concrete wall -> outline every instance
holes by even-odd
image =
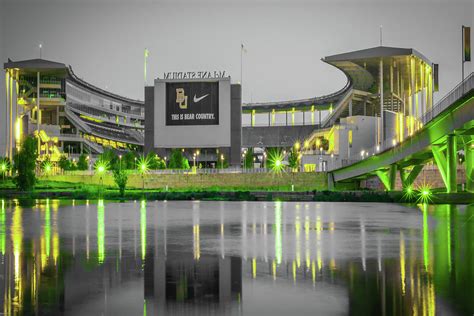
[[[337,131],[339,134],[339,158],[344,159],[358,159],[362,150],[366,151],[373,148],[377,142],[375,137],[376,133],[377,122],[380,118],[365,116],[353,116],[342,119],[341,118],[340,127]],[[352,130],[352,145],[350,149],[348,149],[348,136],[349,130]]]
[[[242,89],[240,84],[232,84],[231,87],[231,137],[230,160],[230,165],[235,166],[240,166],[240,159],[242,143]]]
[[[307,138],[317,127],[313,125],[307,126],[287,126],[243,127],[242,130],[242,147],[292,147],[296,141],[301,141]]]
[[[327,188],[327,177],[326,173],[285,173],[278,175],[267,173],[257,173],[253,174],[174,174],[158,175],[150,174],[144,176],[146,188],[163,189],[168,185],[169,189],[190,189],[194,188],[203,189],[215,187],[226,189],[241,189],[245,190],[275,188],[279,186],[289,188],[293,183],[296,190],[323,190]],[[48,176],[41,178],[56,181],[62,181],[75,183],[94,184],[100,184],[100,180],[99,176],[83,175],[79,174],[75,174]],[[143,182],[141,175],[137,174],[130,174],[127,186],[133,188],[142,188]],[[115,186],[112,175],[108,174],[103,177],[103,181],[104,185]]]

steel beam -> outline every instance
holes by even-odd
[[[395,164],[391,164],[388,170],[378,170],[377,169],[376,174],[379,178],[387,191],[394,191],[395,189],[396,181],[397,165]]]
[[[410,187],[414,182],[419,174],[422,170],[423,169],[423,165],[415,165],[412,170],[408,173],[402,168],[399,169],[400,176],[402,183],[402,185],[404,189]]]
[[[397,166],[396,164],[392,164],[391,166],[390,164],[389,175],[390,183],[390,187],[389,191],[394,191],[395,189],[396,182]]]
[[[381,181],[387,191],[391,190],[390,189],[390,180],[387,171],[383,170],[378,170],[377,169],[376,174]]]
[[[465,144],[464,148],[465,154],[465,165],[466,185],[466,190],[469,192],[474,192],[474,141],[473,143],[469,143]]]
[[[447,136],[447,153],[446,157],[447,161],[447,176],[448,182],[447,189],[447,193],[453,193],[457,192],[457,144],[455,135],[451,134]]]
[[[446,157],[442,150],[440,146],[432,146],[432,151],[434,160],[437,166],[442,178],[447,189],[449,184],[448,185],[447,168],[447,162]]]

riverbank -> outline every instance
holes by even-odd
[[[101,199],[118,201],[125,200],[138,200],[142,199],[153,200],[212,200],[235,201],[316,201],[349,202],[376,202],[399,203],[417,203],[416,195],[408,199],[401,191],[388,192],[363,190],[339,191],[317,190],[292,191],[288,186],[278,189],[273,188],[250,190],[237,189],[233,190],[218,187],[198,188],[181,190],[177,189],[126,189],[124,196],[120,196],[119,191],[115,188],[110,186],[88,185],[77,183],[40,180],[37,185],[35,190],[31,192],[20,192],[15,189],[13,182],[9,181],[1,182],[0,187],[0,198],[19,199],[64,199],[87,200]],[[430,197],[430,204],[467,204],[474,203],[474,194],[466,193],[448,194],[435,191]]]

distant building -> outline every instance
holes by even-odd
[[[437,89],[438,67],[416,50],[380,46],[326,57],[321,60],[345,72],[347,84],[337,92],[323,96],[300,100],[240,104],[240,85],[230,84],[230,78],[195,78],[193,73],[185,73],[189,78],[157,80],[154,86],[145,88],[147,101],[143,102],[122,97],[96,87],[77,77],[70,67],[63,64],[39,59],[14,62],[10,60],[4,64],[7,78],[7,123],[4,131],[8,136],[6,153],[9,157],[22,135],[39,133],[42,154],[77,153],[83,152],[100,153],[106,148],[154,151],[163,156],[168,155],[171,148],[182,148],[190,160],[198,152],[200,162],[215,165],[224,154],[234,166],[240,164],[240,148],[254,148],[258,161],[263,162],[265,149],[276,147],[288,149],[298,144],[302,154],[301,167],[307,171],[322,171],[339,167],[363,157],[388,148],[404,140],[421,127],[422,118],[433,106],[433,94]],[[186,88],[175,86],[168,90],[172,83],[187,84]],[[205,139],[199,130],[208,130],[209,137]],[[150,115],[144,114],[146,106]],[[177,143],[169,143],[178,138]],[[206,89],[215,89],[208,93]],[[219,84],[213,87],[212,82]]]

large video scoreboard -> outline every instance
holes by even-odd
[[[197,125],[219,125],[219,82],[168,82],[166,85],[166,126]]]
[[[230,78],[183,79],[155,79],[154,96],[154,148],[222,148],[231,146],[231,88]]]

